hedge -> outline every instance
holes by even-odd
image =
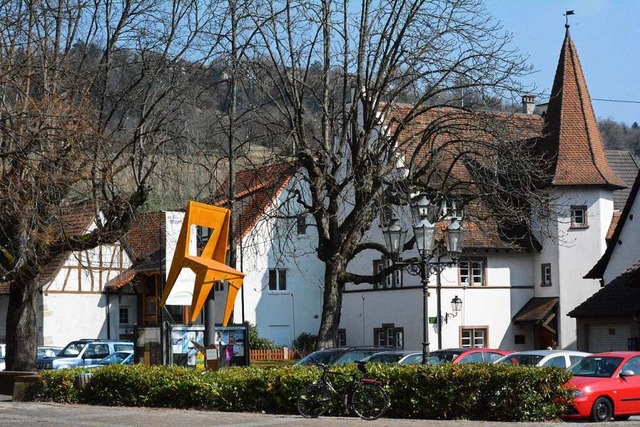
[[[259,411],[277,414],[297,414],[296,401],[299,391],[319,376],[319,370],[314,367],[290,366],[273,368],[241,367],[224,368],[216,372],[177,367],[158,367],[114,365],[90,371],[92,378],[85,388],[74,387],[77,377],[88,370],[76,369],[42,372],[43,383],[35,399],[42,401],[118,406],[170,407],[170,408],[252,412]],[[383,382],[390,399],[390,407],[385,416],[396,418],[435,419],[459,419],[497,421],[544,421],[558,418],[564,411],[571,394],[561,386],[572,376],[565,369],[476,364],[443,365],[435,366],[369,364],[370,376]],[[348,390],[349,375],[332,376],[332,383],[341,394]],[[328,415],[348,416],[342,396],[338,396]],[[347,374],[353,372],[355,365],[332,367],[332,370]]]

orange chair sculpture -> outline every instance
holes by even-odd
[[[209,294],[217,281],[224,280],[228,282],[228,290],[223,321],[223,326],[227,325],[232,312],[237,294],[242,284],[245,274],[225,264],[228,242],[230,211],[226,209],[192,201],[189,200],[163,294],[161,304],[164,306],[180,272],[184,268],[190,268],[196,274],[191,306],[191,322],[195,321],[200,313]],[[197,256],[189,254],[189,244],[191,231],[194,225],[211,229],[210,237],[201,254]]]

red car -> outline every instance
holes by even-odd
[[[588,419],[598,422],[604,422],[611,419],[618,420],[626,420],[632,415],[640,415],[640,352],[621,351],[617,352],[598,353],[588,356],[569,368],[574,376],[565,386],[574,390],[572,406],[562,417],[566,419]]]
[[[451,363],[455,364],[462,363],[491,363],[508,354],[513,353],[510,351],[497,349],[477,348],[453,348],[447,349],[431,351],[427,361],[428,364],[442,364]],[[406,356],[398,362],[401,364],[420,364],[422,361],[422,353],[418,352]]]

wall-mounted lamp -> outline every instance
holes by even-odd
[[[452,318],[456,317],[461,310],[463,301],[456,295],[451,301],[452,311],[452,313],[446,312],[444,316],[443,315],[443,320],[446,324],[450,318]]]

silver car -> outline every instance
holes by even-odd
[[[518,365],[541,366],[551,366],[567,368],[592,353],[567,350],[530,350],[516,352],[506,355],[494,362],[495,364]]]
[[[47,357],[38,359],[37,364],[38,369],[63,369],[97,364],[102,359],[114,353],[121,351],[126,351],[133,352],[134,346],[132,342],[122,341],[85,339],[70,342],[54,357]]]

